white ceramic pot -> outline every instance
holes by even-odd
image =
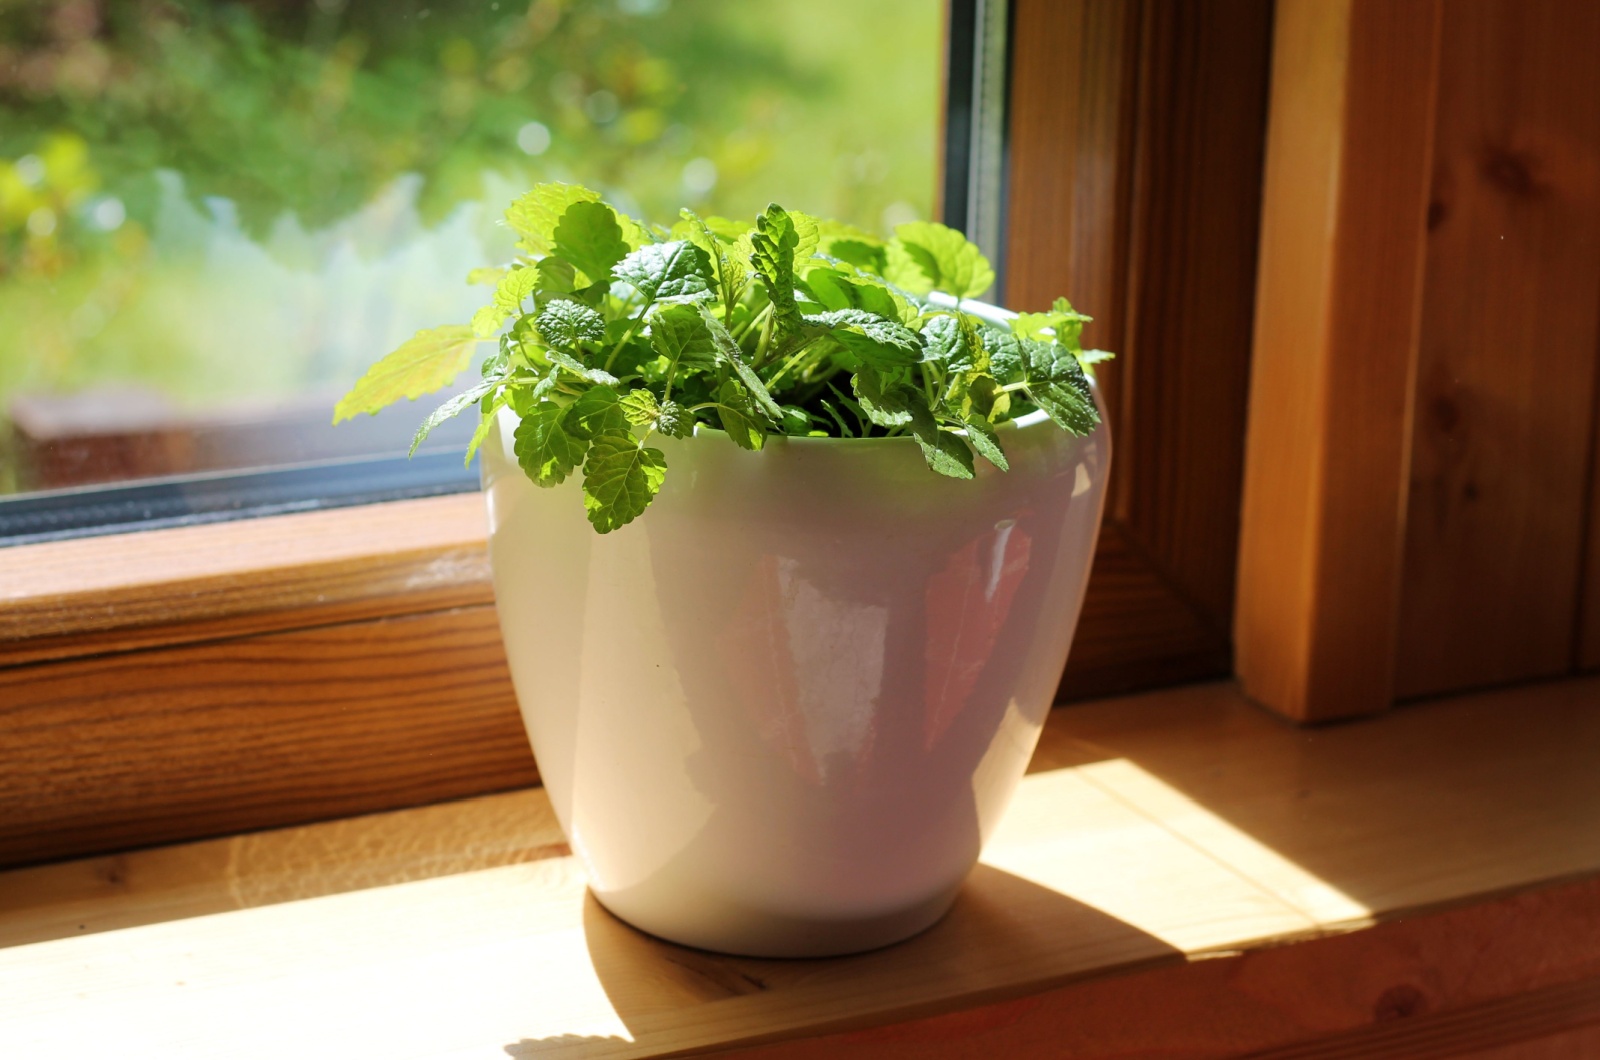
[[[816,956],[876,948],[922,931],[946,912],[1027,767],[1066,659],[1095,546],[1110,455],[1108,431],[1073,439],[1038,414],[1000,431],[1012,468],[1005,474],[981,462],[975,481],[950,480],[930,471],[910,438],[863,440],[771,438],[762,452],[741,451],[719,432],[703,429],[687,440],[655,438],[669,465],[663,491],[640,519],[606,536],[596,535],[585,519],[576,482],[541,490],[524,477],[510,452],[515,419],[504,412],[483,453],[496,597],[511,673],[543,781],[597,900],[625,921],[662,938],[706,949],[760,956]]]

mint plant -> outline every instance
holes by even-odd
[[[477,406],[481,421],[466,453],[469,462],[504,407],[517,416],[513,447],[518,464],[538,486],[554,487],[580,470],[587,518],[601,534],[628,524],[647,509],[667,475],[666,454],[648,444],[653,434],[687,439],[698,426],[720,429],[740,448],[759,451],[771,435],[856,438],[911,436],[934,472],[964,480],[975,476],[975,453],[1004,472],[1008,466],[998,426],[1037,407],[1066,432],[1085,436],[1100,422],[1086,373],[1108,353],[1082,350],[1080,335],[1087,318],[1061,298],[1048,313],[1020,313],[1008,328],[994,326],[960,307],[994,283],[990,262],[959,232],[931,221],[901,224],[887,241],[848,225],[770,206],[750,226],[685,210],[670,229],[638,223],[577,184],[539,184],[509,207],[505,222],[518,234],[519,259],[507,268],[476,270],[469,280],[494,284],[494,295],[469,323],[422,331],[372,367],[336,407],[334,423],[443,388],[468,366],[480,342],[498,342],[477,383],[428,415],[413,439],[412,450],[442,421]]]

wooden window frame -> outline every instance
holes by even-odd
[[[0,738],[14,764],[0,775],[0,866],[382,810],[529,785],[538,781],[512,696],[494,611],[480,495],[472,494],[0,549]],[[1101,375],[1116,444],[1112,494],[1076,644],[1058,697],[1063,701],[1228,674],[1270,36],[1271,0],[1223,0],[1198,6],[1158,0],[1113,5],[1084,0],[1014,0],[1006,301],[1015,308],[1039,308],[1066,291],[1098,314],[1088,338],[1120,355]]]

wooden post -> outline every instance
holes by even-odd
[[[1236,667],[1248,695],[1295,719],[1313,721],[1379,711],[1392,701],[1405,500],[1441,18],[1440,0],[1280,0],[1277,8],[1235,620]]]

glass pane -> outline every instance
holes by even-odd
[[[878,229],[930,214],[936,175],[942,0],[501,0],[267,0],[228,4],[22,0],[0,7],[0,493],[401,453],[434,398],[331,429],[331,405],[369,363],[423,326],[466,321],[487,292],[464,282],[470,269],[509,258],[512,240],[498,221],[506,202],[534,181],[582,181],[648,218],[671,221],[679,205],[748,218],[770,201]],[[459,452],[472,425],[464,416],[429,439],[429,450]]]

